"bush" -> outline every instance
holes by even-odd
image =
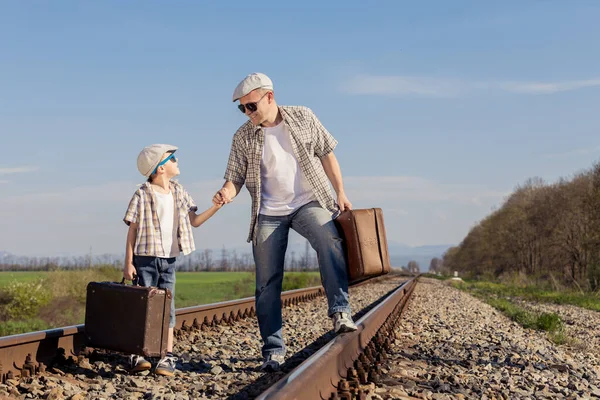
[[[598,263],[594,263],[589,266],[588,271],[588,280],[591,291],[599,291],[600,289],[600,264]]]
[[[55,297],[68,297],[81,304],[85,304],[87,292],[87,284],[94,281],[99,282],[105,281],[120,282],[122,278],[122,270],[110,266],[106,267],[94,268],[80,270],[62,271],[56,271],[49,274],[46,280],[46,284]]]
[[[34,320],[22,321],[8,321],[0,323],[0,336],[5,336],[24,333],[25,332],[41,331],[42,330],[50,329],[50,326],[44,321],[40,319],[32,319]]]
[[[564,329],[563,323],[559,316],[555,313],[541,313],[537,318],[536,324],[538,329],[546,331],[553,333],[561,333]]]
[[[51,292],[45,287],[43,279],[31,282],[24,282],[14,281],[8,284],[5,290],[6,296],[9,300],[4,306],[4,314],[10,319],[17,319],[27,320],[38,316],[41,307],[49,303],[52,297]]]

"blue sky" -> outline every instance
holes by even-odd
[[[359,1],[333,2],[169,2],[1,2],[0,14],[0,249],[22,255],[82,254],[123,252],[126,228],[121,221],[131,194],[142,180],[134,164],[141,147],[154,142],[179,145],[181,180],[202,209],[209,207],[211,195],[221,186],[232,134],[246,120],[231,101],[232,90],[247,73],[261,71],[273,78],[278,103],[309,106],[340,143],[335,151],[342,167],[348,196],[356,208],[382,207],[390,240],[411,245],[459,243],[471,227],[497,207],[516,185],[536,175],[550,182],[591,167],[600,156],[598,103],[600,99],[599,1],[512,1],[492,2],[458,1],[373,1],[369,7]],[[249,220],[250,198],[245,191],[195,232],[197,248],[250,247],[245,241]]]

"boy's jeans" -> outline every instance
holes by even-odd
[[[268,216],[260,214],[258,218],[257,237],[256,245],[253,245],[253,253],[256,266],[256,310],[261,336],[264,343],[261,355],[276,354],[285,355],[286,350],[282,336],[282,311],[281,296],[285,254],[288,242],[289,229],[291,228],[307,239],[317,254],[322,283],[327,295],[329,316],[336,312],[350,312],[348,297],[348,282],[345,257],[342,246],[342,239],[329,212],[321,207],[318,202],[312,202],[303,206],[293,213],[285,216]]]
[[[176,258],[163,258],[148,256],[140,256],[134,255],[133,262],[136,272],[138,285],[147,287],[151,286],[163,289],[168,288],[172,293],[172,299],[170,309],[170,314],[169,328],[174,328],[176,320],[174,301],[176,277],[175,276]]]

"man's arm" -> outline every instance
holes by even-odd
[[[344,190],[341,169],[336,157],[332,150],[331,152],[320,158],[322,164],[325,172],[333,187],[337,195],[337,202],[340,208],[340,211],[350,210],[352,209],[352,205],[346,196]]]
[[[224,178],[225,182],[222,187],[213,197],[213,204],[223,205],[232,201],[237,195],[245,182],[248,164],[247,153],[247,147],[235,134],[233,138]]]

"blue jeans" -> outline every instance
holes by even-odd
[[[175,275],[176,258],[161,258],[149,256],[140,256],[134,255],[133,262],[136,272],[138,285],[147,287],[151,286],[165,289],[169,289],[172,293],[172,297],[170,309],[170,316],[169,327],[174,328],[176,320],[174,302],[174,292],[176,280]]]
[[[318,202],[312,202],[303,206],[293,213],[285,216],[270,216],[259,214],[258,221],[256,244],[253,244],[253,253],[256,266],[256,312],[261,335],[263,341],[262,354],[265,358],[269,354],[278,354],[285,355],[286,350],[282,336],[282,311],[281,296],[285,256],[290,228],[306,238],[317,254],[322,282],[327,297],[329,317],[336,312],[351,312],[348,297],[348,282],[345,257],[342,246],[342,240],[330,213],[321,207]]]

